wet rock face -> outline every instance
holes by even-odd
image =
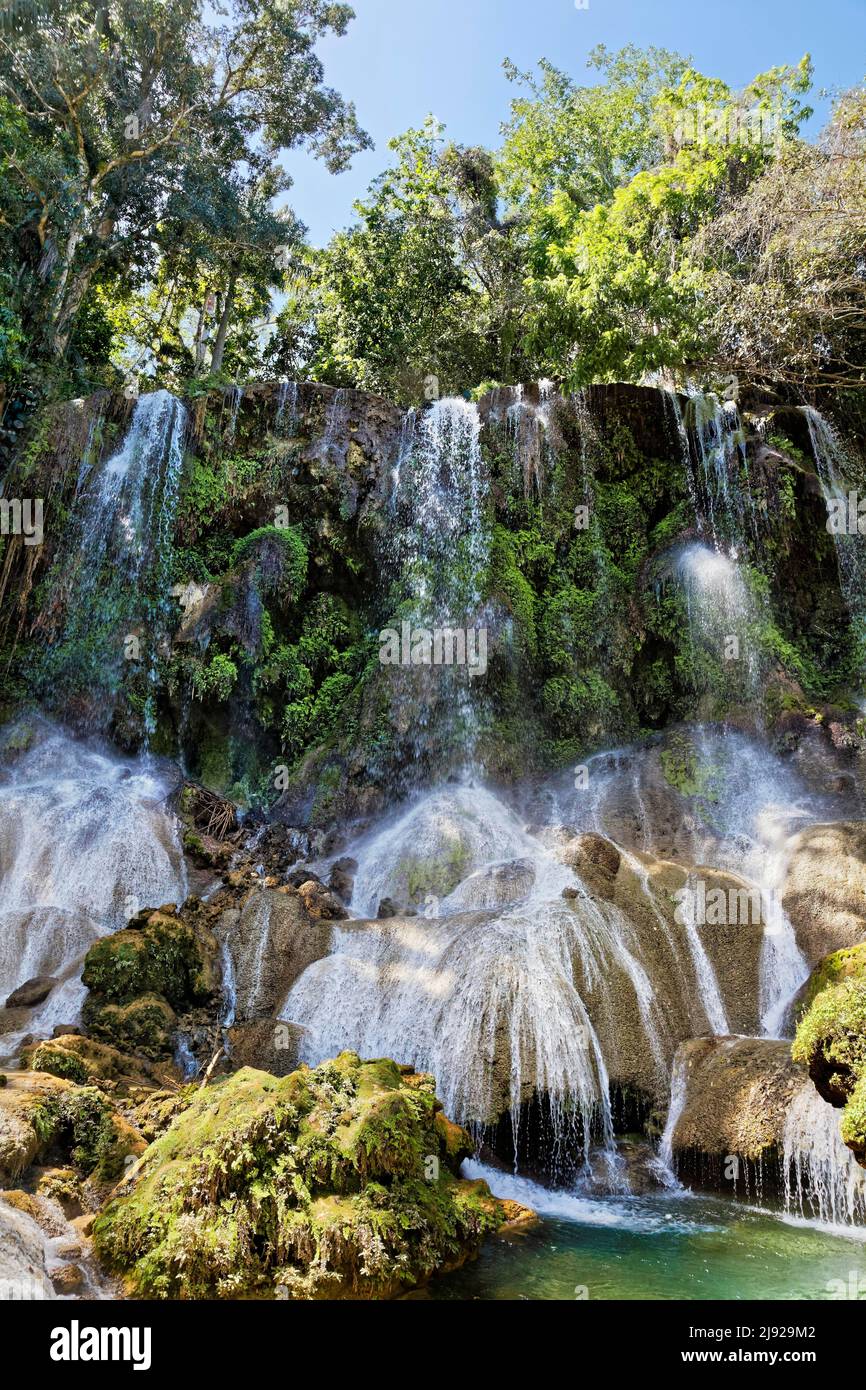
[[[434,1094],[432,1079],[386,1060],[363,1063],[354,1053],[343,1053],[333,1061],[280,1078],[247,1068],[202,1090],[148,1150],[94,1225],[94,1244],[105,1265],[126,1277],[129,1290],[152,1297],[390,1297],[425,1282],[432,1274],[461,1264],[508,1217],[485,1184],[459,1180],[459,1164],[472,1148],[469,1136],[445,1118]]]
[[[684,1042],[677,1055],[677,1061],[686,1067],[686,1100],[672,1137],[673,1155],[686,1171],[709,1171],[730,1155],[754,1162],[782,1151],[788,1107],[806,1079],[804,1069],[792,1060],[789,1043],[757,1038],[711,1038]]]
[[[866,937],[866,822],[854,821],[810,826],[799,834],[792,843],[789,864],[782,892],[782,903],[794,927],[799,946],[813,966],[831,951],[855,945]]]
[[[234,968],[236,1021],[241,1024],[264,1019],[275,1022],[287,994],[295,980],[308,966],[329,952],[331,939],[331,919],[323,916],[312,917],[302,892],[265,889],[251,893],[239,913],[225,914],[216,931],[230,953]],[[324,891],[328,900],[334,896]]]
[[[5,1007],[10,1009],[21,1007],[32,1007],[42,1002],[46,999],[57,982],[56,978],[51,976],[39,976],[25,982],[10,994],[6,1000]]]

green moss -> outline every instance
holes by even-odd
[[[662,750],[660,761],[667,783],[685,797],[699,797],[713,802],[717,800],[723,771],[719,766],[708,764],[690,739],[680,733],[671,738],[669,746]]]
[[[90,995],[83,1006],[82,1019],[85,1027],[92,1036],[121,1050],[155,1060],[170,1058],[174,1049],[175,1014],[166,1000],[154,994],[144,994],[125,1004],[107,1003],[98,995]]]
[[[107,1099],[93,1087],[77,1087],[71,1090],[49,1096],[39,1101],[32,1113],[33,1125],[44,1145],[63,1148],[77,1168],[101,1181],[112,1181],[122,1172],[124,1156],[133,1150],[135,1136],[119,1125]]]
[[[856,978],[847,978],[825,988],[817,995],[799,1024],[792,1051],[794,1060],[804,1062],[825,1097],[839,1103],[852,1092],[859,1077],[866,1069],[866,983]]]
[[[449,1148],[436,1123],[437,1103],[426,1078],[403,1077],[391,1061],[364,1062],[346,1052],[332,1062],[279,1079],[247,1068],[196,1093],[187,1107],[145,1153],[130,1191],[112,1202],[96,1221],[93,1242],[106,1265],[126,1276],[134,1292],[148,1297],[273,1296],[282,1284],[292,1297],[387,1296],[424,1281],[436,1270],[458,1262],[501,1222],[501,1212],[485,1185],[459,1182]]]
[[[285,601],[296,602],[306,585],[308,562],[308,551],[301,531],[296,527],[267,526],[259,528],[235,543],[232,556],[233,566],[237,567],[248,562],[255,563],[257,589],[262,598],[275,593]]]
[[[84,1062],[73,1053],[61,1047],[46,1042],[40,1045],[34,1053],[30,1064],[32,1070],[47,1073],[70,1080],[78,1084],[85,1084],[89,1078],[88,1070]]]
[[[155,993],[166,999],[172,1006],[180,1008],[207,1000],[213,992],[214,980],[210,960],[192,929],[180,919],[153,912],[142,925],[135,925],[102,938],[91,947],[86,956],[82,977],[84,984],[107,1002],[125,1003],[142,994]]]

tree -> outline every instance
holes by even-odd
[[[787,384],[809,391],[825,385],[862,388],[866,374],[866,92],[862,88],[840,98],[826,130],[815,145],[791,140],[742,197],[726,199],[717,216],[702,229],[690,251],[691,260],[708,276],[716,358],[748,380]]]
[[[710,293],[711,266],[691,253],[698,237],[726,204],[740,198],[795,138],[800,121],[809,113],[798,100],[811,81],[808,59],[795,68],[780,68],[759,76],[742,94],[685,66],[676,85],[658,85],[644,116],[646,131],[630,133],[631,148],[661,151],[659,162],[640,170],[591,207],[582,206],[571,189],[552,188],[542,212],[532,216],[538,231],[531,254],[529,283],[535,305],[529,343],[547,371],[576,387],[592,380],[620,378],[635,380],[660,368],[677,369],[717,359],[716,320]],[[773,131],[773,144],[755,136],[755,126],[742,115],[755,109],[763,114],[764,126]]]
[[[430,118],[422,129],[409,131],[391,143],[396,163],[375,180],[366,199],[356,204],[357,223],[337,235],[315,261],[313,280],[303,306],[311,316],[311,372],[318,378],[396,395],[399,399],[419,399],[424,378],[435,376],[442,391],[461,391],[488,377],[506,378],[523,367],[516,349],[526,306],[522,288],[523,260],[521,218],[498,216],[498,189],[492,157],[487,151],[446,145],[439,125]],[[284,314],[280,333],[297,339],[297,319]]]
[[[334,170],[344,168],[354,152],[370,143],[358,126],[353,107],[325,85],[314,45],[325,32],[343,33],[353,13],[348,6],[321,0],[228,0],[216,15],[199,0],[83,0],[70,4],[46,0],[36,19],[0,39],[0,89],[21,113],[36,147],[51,149],[52,158],[31,168],[17,148],[8,166],[27,208],[15,227],[38,279],[48,285],[47,304],[32,305],[31,317],[41,321],[47,351],[63,357],[77,315],[95,276],[108,264],[131,264],[152,272],[159,254],[155,234],[163,212],[202,159],[225,174],[249,166],[258,173],[282,149],[305,143]]]

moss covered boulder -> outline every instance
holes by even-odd
[[[281,1079],[248,1067],[202,1090],[145,1152],[94,1226],[95,1247],[106,1266],[125,1276],[130,1293],[140,1296],[173,1298],[216,1297],[363,1298],[394,1297],[474,1255],[486,1235],[500,1228],[507,1215],[484,1183],[460,1180],[457,1166],[472,1147],[467,1135],[444,1119],[430,1079],[385,1060],[362,1062],[355,1053],[345,1052],[313,1070],[302,1068]]]
[[[191,899],[179,915],[173,907],[143,911],[130,921],[128,927],[97,941],[88,952],[81,978],[90,991],[81,1015],[86,1029],[96,1040],[156,1061],[172,1055],[177,1013],[213,1001],[219,989],[218,945],[211,931],[199,920],[197,900]]]
[[[836,1106],[845,1105],[859,1078],[866,1070],[866,978],[849,974],[819,990],[799,1024],[793,1050],[794,1057],[807,1065],[812,1079],[823,1098]]]
[[[134,1128],[117,1112],[108,1098],[95,1087],[77,1085],[66,1079],[40,1073],[9,1073],[9,1084],[0,1091],[0,1182],[14,1182],[35,1162],[62,1159],[98,1184],[113,1184],[121,1174],[127,1156],[140,1154],[146,1147]]]
[[[821,961],[808,982],[805,993],[806,1008],[799,1023],[793,1049],[793,1057],[807,1066],[812,1080],[822,1098],[842,1110],[841,1135],[861,1165],[866,1166],[866,942],[853,947],[836,951]]]
[[[21,1057],[23,1064],[33,1071],[64,1078],[79,1084],[108,1082],[122,1089],[132,1086],[150,1087],[165,1083],[175,1071],[171,1066],[157,1066],[139,1057],[131,1057],[113,1046],[79,1034],[64,1034],[54,1038],[30,1044],[22,1050]]]
[[[206,1001],[218,986],[214,963],[216,946],[202,940],[201,934],[172,912],[163,909],[139,913],[126,928],[101,939],[92,946],[86,957],[82,978],[85,985],[107,1002],[125,1004],[134,997],[151,993],[160,995],[176,1008]]]

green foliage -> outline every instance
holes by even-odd
[[[275,594],[284,602],[296,602],[303,590],[307,578],[308,553],[302,532],[296,527],[267,526],[259,528],[235,543],[232,554],[232,563],[235,568],[252,561],[255,566],[257,590],[262,598]]]
[[[355,1053],[342,1053],[336,1060],[279,1079],[247,1068],[196,1093],[168,1130],[153,1142],[141,1160],[133,1187],[110,1203],[94,1224],[94,1242],[103,1262],[130,1278],[140,1294],[151,1297],[200,1297],[275,1296],[277,1285],[286,1285],[290,1297],[369,1297],[394,1295],[424,1281],[438,1269],[470,1254],[501,1221],[501,1210],[484,1184],[462,1183],[455,1175],[460,1160],[470,1149],[469,1138],[439,1115],[431,1078],[413,1077],[408,1085],[393,1061],[361,1062]],[[439,1168],[424,1167],[431,1155]]]

